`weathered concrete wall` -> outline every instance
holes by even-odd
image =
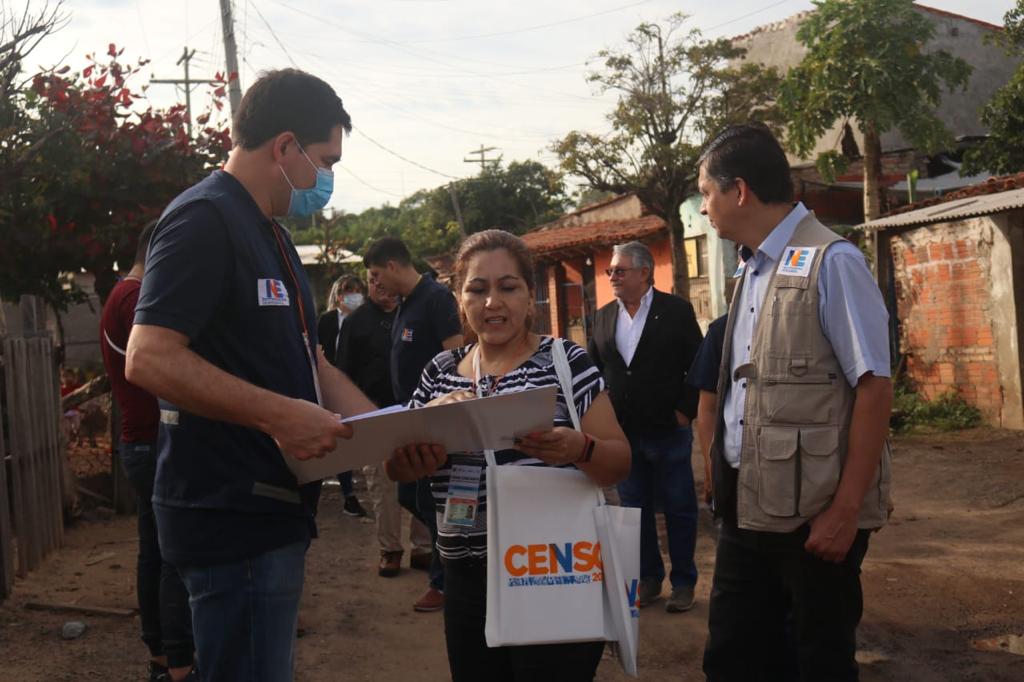
[[[982,217],[966,220],[925,226],[892,236],[891,244],[897,287],[897,305],[901,328],[900,348],[907,357],[906,374],[930,400],[953,390],[981,410],[988,423],[1009,428],[1024,428],[1024,408],[1021,401],[1021,374],[1013,263],[1022,256],[1012,250],[1007,217]]]
[[[980,109],[996,90],[1007,82],[1015,71],[1020,61],[1009,58],[998,46],[987,44],[984,38],[993,32],[985,24],[945,13],[918,7],[918,11],[928,17],[935,25],[935,36],[928,46],[928,51],[945,50],[969,63],[974,69],[966,89],[944,94],[936,113],[955,136],[983,135],[988,131],[980,122]],[[797,40],[796,36],[800,23],[809,13],[802,12],[784,20],[764,26],[734,40],[734,44],[747,49],[746,60],[777,67],[782,73],[799,64],[807,51]],[[841,140],[841,126],[838,122],[819,142],[814,154],[838,148]],[[883,151],[908,148],[909,144],[898,131],[890,131],[882,136]],[[857,145],[863,152],[863,137],[853,124]],[[803,160],[790,158],[795,163]]]

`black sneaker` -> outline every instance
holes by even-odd
[[[149,682],[164,682],[170,679],[167,668],[153,661],[150,661],[149,666]]]
[[[168,669],[153,662],[150,662],[150,682],[173,682]],[[198,682],[200,679],[197,666],[193,665],[188,674],[181,680],[184,682]]]
[[[343,513],[350,516],[357,517],[366,517],[367,513],[355,495],[350,495],[345,498],[343,506]]]

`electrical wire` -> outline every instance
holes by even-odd
[[[370,189],[379,193],[394,197],[401,199],[406,198],[402,195],[379,188],[364,180],[348,168],[344,166],[339,166],[339,168],[348,174],[358,182]]]
[[[362,129],[354,128],[354,132],[358,133],[380,149],[393,156],[407,163],[437,175],[453,180],[462,180],[465,178],[460,178],[431,168],[408,158],[388,148],[365,133]]]
[[[252,0],[249,0],[252,8],[269,31],[276,42],[288,58],[291,63],[295,68],[299,68],[298,64],[289,52],[274,30],[267,21],[258,7]]]

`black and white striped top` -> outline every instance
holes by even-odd
[[[486,558],[486,466],[483,452],[469,453],[451,453],[445,464],[432,475],[431,481],[438,526],[438,549],[442,557],[449,560]],[[458,373],[458,364],[473,349],[473,345],[443,352],[435,357],[425,369],[411,401],[411,407],[419,407],[436,398],[458,390],[475,390],[474,381]],[[474,527],[444,524],[444,510],[452,465],[476,466],[481,468],[479,499]],[[498,382],[493,394],[506,394],[534,388],[560,385],[551,352],[552,337],[543,337],[536,352],[519,367],[509,372]],[[572,376],[575,406],[581,419],[604,388],[603,377],[585,350],[571,341],[559,339],[564,345]],[[498,465],[546,466],[543,462],[514,449],[508,449],[495,452]],[[559,386],[553,418],[554,426],[573,427],[564,396]],[[483,376],[480,383],[486,388],[494,384],[494,377]]]

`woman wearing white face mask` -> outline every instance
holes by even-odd
[[[336,280],[332,286],[328,299],[326,311],[320,317],[318,323],[318,341],[326,357],[332,365],[336,365],[337,346],[341,328],[344,319],[363,303],[366,292],[366,286],[360,278],[350,275],[345,275]]]
[[[331,364],[337,366],[337,354],[341,328],[345,318],[361,306],[367,293],[365,283],[357,276],[347,275],[336,280],[331,289],[326,310],[319,318],[317,331],[319,344],[322,348],[325,356]],[[343,498],[343,512],[349,516],[366,517],[367,513],[353,492],[352,472],[348,471],[337,475]]]

